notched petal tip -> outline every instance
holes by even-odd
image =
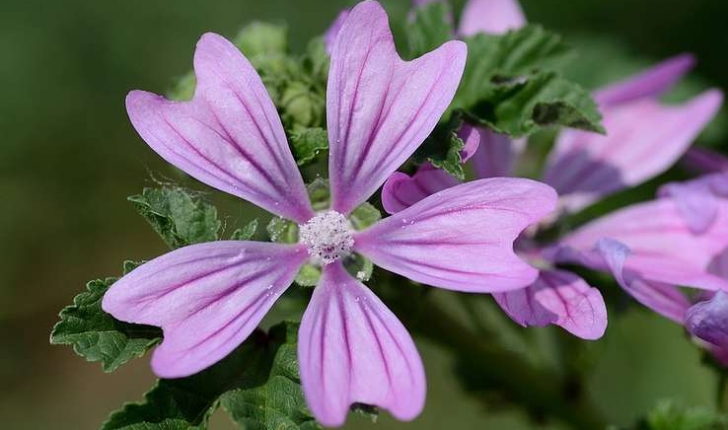
[[[376,265],[422,283],[448,289],[471,292],[497,292],[520,288],[532,283],[539,272],[516,255],[513,248],[515,239],[527,228],[554,210],[556,203],[556,192],[550,187],[532,180],[512,178],[492,178],[465,183],[436,193],[358,233],[355,238],[355,249],[372,260]]]
[[[257,242],[235,241],[219,241],[184,247],[154,259],[140,266],[114,283],[103,297],[102,309],[121,321],[162,327],[164,339],[154,352],[151,367],[158,376],[166,378],[185,377],[199,372],[223,359],[250,335],[273,304],[289,286],[308,255],[302,247]]]
[[[574,335],[586,340],[595,340],[600,338],[604,335],[607,325],[607,311],[601,292],[587,284],[584,280],[569,272],[558,270],[546,270],[541,272],[537,281],[525,288],[493,295],[496,301],[512,320],[524,327],[531,326],[545,326],[551,324],[557,325]]]
[[[134,128],[150,147],[164,159],[203,183],[251,202],[275,214],[303,223],[313,215],[304,184],[294,160],[276,109],[255,69],[235,45],[216,33],[206,33],[198,41],[194,56],[196,83],[195,93],[191,101],[173,102],[151,93],[133,91],[127,97],[127,109]]]
[[[327,426],[336,427],[344,425],[350,406],[355,403],[363,403],[377,406],[388,411],[399,420],[407,421],[413,419],[421,413],[425,403],[426,385],[423,365],[413,341],[404,327],[392,312],[367,288],[349,275],[340,263],[334,263],[326,267],[303,318],[299,334],[298,350],[303,390],[308,404],[317,420]]]
[[[327,92],[327,121],[330,145],[329,158],[329,170],[333,208],[341,213],[348,213],[372,195],[399,166],[410,156],[432,131],[452,100],[461,79],[467,54],[467,47],[460,41],[451,41],[416,59],[404,62],[397,53],[385,11],[377,2],[366,1],[353,8],[344,23],[333,47]]]

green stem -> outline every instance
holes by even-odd
[[[494,335],[491,331],[486,325],[483,321],[481,316],[473,301],[474,297],[471,295],[459,295],[458,298],[463,308],[467,313],[477,332],[481,336],[492,336]]]
[[[525,361],[522,357],[500,345],[496,336],[484,338],[462,324],[442,309],[428,295],[421,298],[420,306],[413,307],[411,300],[396,300],[390,304],[409,330],[426,338],[453,352],[473,375],[472,383],[478,384],[478,389],[498,390],[519,405],[523,407],[536,417],[553,416],[577,430],[589,429],[598,430],[607,427],[599,412],[581,392],[575,397],[561,376],[546,369],[540,369]]]
[[[723,412],[728,412],[728,377],[726,373],[721,371],[718,378],[717,382],[716,393],[716,404],[718,411]]]

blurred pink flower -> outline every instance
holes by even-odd
[[[683,155],[700,132],[716,114],[722,103],[722,92],[709,90],[687,102],[676,106],[663,105],[657,97],[676,83],[692,66],[694,61],[691,55],[681,55],[668,60],[636,76],[597,91],[594,95],[602,110],[607,136],[568,129],[559,135],[547,163],[543,180],[558,191],[562,213],[578,211],[617,191],[642,183],[665,171]],[[701,288],[716,289],[728,284],[707,271],[708,262],[728,243],[728,231],[716,221],[728,209],[713,200],[710,210],[699,215],[686,209],[706,201],[702,194],[686,193],[693,198],[674,199],[634,206],[591,223],[546,249],[536,247],[526,235],[517,244],[519,252],[540,266],[563,262],[586,264],[593,268],[608,270],[609,246],[597,247],[603,237],[618,240],[625,250],[624,256],[630,269],[629,282],[620,283],[643,304],[646,296],[665,293],[668,287],[653,282],[684,284]],[[606,307],[600,292],[574,274],[556,269],[543,269],[535,283],[525,289],[493,294],[496,301],[514,321],[524,326],[558,325],[575,335],[587,339],[602,337],[607,325]],[[508,176],[525,143],[481,128],[465,125],[459,133],[473,154],[468,157],[478,178]],[[411,177],[397,171],[384,184],[382,199],[385,210],[393,214],[429,195],[453,186],[459,182],[445,172],[425,164]],[[500,1],[471,1],[465,10],[463,20],[479,22],[473,11],[501,7],[512,17],[523,15],[513,13],[513,5],[499,6]],[[494,27],[485,25],[479,31],[496,31]],[[685,310],[670,309],[682,318]],[[521,25],[524,21],[514,18],[512,23]],[[639,290],[634,285],[650,283]],[[696,224],[703,230],[697,235]],[[681,255],[689,248],[690,256]]]
[[[425,375],[414,343],[401,323],[369,289],[347,272],[341,260],[356,251],[390,271],[433,286],[471,292],[505,291],[531,284],[538,273],[513,252],[513,242],[524,229],[552,211],[557,199],[551,187],[525,179],[486,179],[456,186],[431,196],[365,230],[355,232],[346,216],[374,193],[429,135],[454,96],[465,65],[466,47],[462,42],[449,42],[416,60],[405,62],[397,55],[385,11],[374,1],[365,1],[354,7],[342,21],[332,48],[327,97],[331,209],[317,214],[313,210],[275,108],[255,70],[235,46],[216,34],[205,34],[198,43],[194,58],[197,86],[193,100],[176,103],[147,92],[132,91],[127,98],[127,112],[137,132],[160,156],[202,182],[298,223],[300,242],[292,245],[244,241],[221,241],[183,247],[144,264],[115,283],[103,298],[103,309],[120,320],[163,327],[164,340],[154,353],[151,366],[159,377],[174,378],[194,374],[222,359],[247,338],[307,261],[320,266],[323,273],[301,322],[298,351],[303,392],[314,415],[325,426],[343,425],[350,405],[356,402],[380,406],[402,420],[414,419],[422,410],[425,398]]]

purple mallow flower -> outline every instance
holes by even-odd
[[[485,179],[445,189],[362,231],[355,231],[346,216],[370,197],[428,136],[453,98],[464,68],[467,47],[461,42],[450,42],[416,60],[405,62],[397,55],[385,12],[377,2],[366,1],[353,8],[342,22],[332,50],[327,97],[331,209],[317,213],[312,208],[274,106],[253,67],[237,48],[219,35],[207,34],[200,39],[193,59],[198,86],[191,102],[173,102],[151,93],[134,91],[126,98],[129,117],[141,137],[166,160],[206,184],[249,201],[299,225],[299,244],[283,244],[243,241],[220,241],[183,247],[144,264],[115,283],[103,298],[103,309],[122,321],[161,326],[165,339],[153,353],[152,368],[159,377],[174,378],[195,374],[222,359],[248,337],[305,263],[321,266],[322,274],[300,326],[298,352],[303,393],[314,415],[323,425],[336,426],[344,423],[350,405],[357,402],[383,407],[402,420],[414,419],[424,407],[425,379],[422,363],[414,344],[403,325],[367,287],[348,273],[341,260],[357,252],[384,268],[428,285],[468,292],[504,291],[532,284],[538,273],[513,252],[513,243],[522,231],[554,210],[557,195],[550,187],[527,179]]]
[[[677,209],[692,232],[699,235],[716,234],[710,231],[718,223],[727,223],[724,213],[728,195],[728,158],[718,153],[702,148],[692,148],[683,158],[683,164],[694,171],[704,175],[686,182],[665,184],[659,191],[660,196],[674,200]],[[728,295],[722,289],[717,291],[704,291],[697,295],[687,295],[675,286],[666,286],[668,295],[648,291],[647,299],[651,300],[648,306],[679,323],[721,363],[728,366],[728,315],[726,306]],[[707,272],[728,281],[728,246],[712,257],[707,267]]]
[[[728,244],[728,205],[717,198],[710,198],[709,214],[691,209],[705,209],[706,196],[683,189],[726,190],[725,183],[713,177],[696,184],[674,185],[663,190],[661,196],[672,197],[629,207],[592,222],[554,243],[545,245],[534,243],[532,228],[516,244],[518,253],[541,269],[538,279],[527,288],[494,294],[495,300],[514,321],[524,326],[558,325],[575,335],[587,339],[602,337],[607,325],[606,307],[600,293],[575,274],[553,267],[559,263],[581,264],[597,270],[610,271],[624,288],[639,301],[665,315],[682,322],[690,303],[675,286],[683,285],[712,290],[728,288],[728,281],[708,271],[710,263]],[[619,190],[642,183],[666,170],[686,152],[694,139],[716,114],[722,102],[722,92],[711,89],[681,105],[671,106],[662,104],[657,97],[678,81],[694,64],[692,56],[682,55],[666,61],[634,77],[597,91],[594,95],[602,110],[607,136],[569,129],[559,135],[547,163],[543,181],[557,189],[562,213],[578,211]],[[524,142],[477,127],[466,125],[460,131],[469,155],[462,160],[469,160],[477,177],[482,178],[511,175],[513,166],[524,146]],[[412,177],[396,171],[385,183],[382,195],[383,207],[390,213],[398,213],[428,196],[458,184],[456,178],[425,164]],[[470,12],[488,7],[500,8],[513,16],[515,2],[508,1],[508,7],[500,5],[501,1],[473,1],[466,7],[463,19],[468,22],[481,22],[480,32],[503,32]],[[514,27],[526,21],[513,19]]]

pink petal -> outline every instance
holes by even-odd
[[[416,281],[442,288],[470,292],[496,292],[523,287],[533,282],[539,272],[519,258],[513,251],[513,242],[524,229],[536,222],[553,210],[556,197],[551,187],[531,180],[510,178],[494,178],[469,182],[431,195],[410,207],[387,218],[355,236],[355,249],[369,258],[377,265]]]
[[[333,48],[327,94],[327,118],[330,146],[329,170],[333,210],[347,214],[374,193],[397,168],[407,159],[432,131],[452,99],[460,81],[466,59],[466,46],[463,42],[452,41],[414,61],[404,62],[396,52],[386,13],[378,3],[366,0],[353,8],[343,26]]]
[[[708,267],[709,272],[728,280],[728,247],[727,247],[712,259]]]
[[[462,139],[464,143],[464,147],[460,152],[462,163],[466,162],[475,155],[478,150],[482,140],[482,132],[487,129],[472,126],[466,123],[464,123],[458,133],[458,137]]]
[[[629,256],[624,263],[625,269],[646,280],[675,285],[681,285],[712,290],[728,288],[728,282],[707,272],[709,265],[715,256],[722,252],[728,244],[728,201],[719,201],[716,221],[702,234],[694,234],[686,223],[676,202],[670,199],[662,199],[655,201],[634,205],[600,218],[583,226],[563,239],[562,245],[587,254],[604,239],[620,242],[630,250]]]
[[[634,101],[641,98],[655,98],[672,87],[688,72],[695,66],[695,58],[690,54],[682,54],[666,60],[641,73],[596,91],[594,96],[598,103],[604,107]]]
[[[328,54],[331,55],[333,48],[334,44],[345,21],[350,13],[348,9],[343,9],[345,10],[340,11],[334,21],[324,34],[324,43]]]
[[[682,106],[663,106],[654,100],[646,99],[602,110],[607,136],[572,130],[568,130],[561,134],[549,158],[544,180],[555,188],[563,198],[563,206],[570,211],[578,211],[599,199],[629,186],[637,185],[663,172],[673,165],[688,148],[701,131],[716,114],[722,102],[722,92],[711,89]]]
[[[389,177],[385,183],[381,195],[383,207],[389,214],[393,214],[403,210],[423,199],[428,196],[457,185],[461,182],[443,170],[435,168],[428,163],[421,166],[418,170],[412,177],[400,172],[396,172]]]
[[[515,30],[519,29],[527,24],[525,16],[520,5],[517,0],[469,0],[464,9],[462,15],[459,28],[459,34],[464,37],[471,36],[480,33],[502,34],[510,30]]]
[[[271,212],[303,223],[313,215],[303,181],[289,148],[277,111],[256,71],[236,47],[219,35],[207,33],[199,40],[194,58],[197,86],[193,100],[186,102],[173,102],[151,93],[133,90],[126,99],[127,110],[132,123],[142,138],[164,159],[204,183],[247,200]]]
[[[691,305],[687,297],[679,288],[669,284],[647,280],[629,270],[625,270],[625,262],[631,251],[623,244],[612,240],[602,239],[597,244],[596,249],[606,263],[608,268],[622,287],[639,302],[659,314],[680,324],[684,323],[684,314]]]
[[[514,321],[523,326],[543,326],[554,324],[583,339],[594,340],[602,337],[607,327],[607,309],[600,291],[590,286],[582,279],[572,273],[558,270],[540,271],[538,279],[528,287],[503,293],[497,293],[493,295],[498,304]]]
[[[658,196],[674,199],[685,221],[694,233],[701,234],[708,230],[716,218],[719,204],[718,199],[728,197],[728,172],[724,172],[706,175],[697,179],[680,183],[669,183],[661,187],[658,192]]]
[[[154,352],[152,366],[155,373],[162,378],[184,377],[199,372],[224,358],[247,338],[283,291],[288,288],[308,254],[302,247],[259,242],[221,241],[188,246],[171,252],[142,265],[115,283],[104,296],[102,308],[121,321],[158,326],[164,330],[164,341]]]
[[[382,188],[382,203],[384,208],[388,213],[393,214],[402,210],[430,195],[459,184],[459,180],[446,172],[433,166],[429,163],[424,163],[412,177],[400,172],[396,172],[389,177]],[[458,135],[464,142],[464,146],[461,152],[462,162],[466,162],[478,152],[484,133],[489,133],[484,129],[476,128],[464,123]]]
[[[326,426],[340,426],[344,424],[350,405],[360,403],[378,406],[389,411],[400,420],[412,420],[422,411],[425,401],[426,387],[424,370],[420,357],[408,332],[392,312],[367,288],[349,275],[339,262],[325,267],[321,278],[303,318],[299,333],[298,352],[302,385],[307,402],[317,421]]]
[[[685,325],[688,331],[693,335],[705,341],[717,346],[724,348],[728,347],[728,294],[719,290],[711,299],[697,303],[687,311],[685,319]]]
[[[525,147],[525,140],[521,139],[515,140],[511,140],[508,136],[496,133],[484,128],[472,128],[472,134],[469,139],[478,138],[477,150],[472,158],[473,168],[478,178],[501,177],[512,176],[514,163]]]
[[[728,171],[728,158],[721,153],[704,148],[696,147],[689,149],[681,161],[681,164],[694,172],[699,174],[724,172]]]

